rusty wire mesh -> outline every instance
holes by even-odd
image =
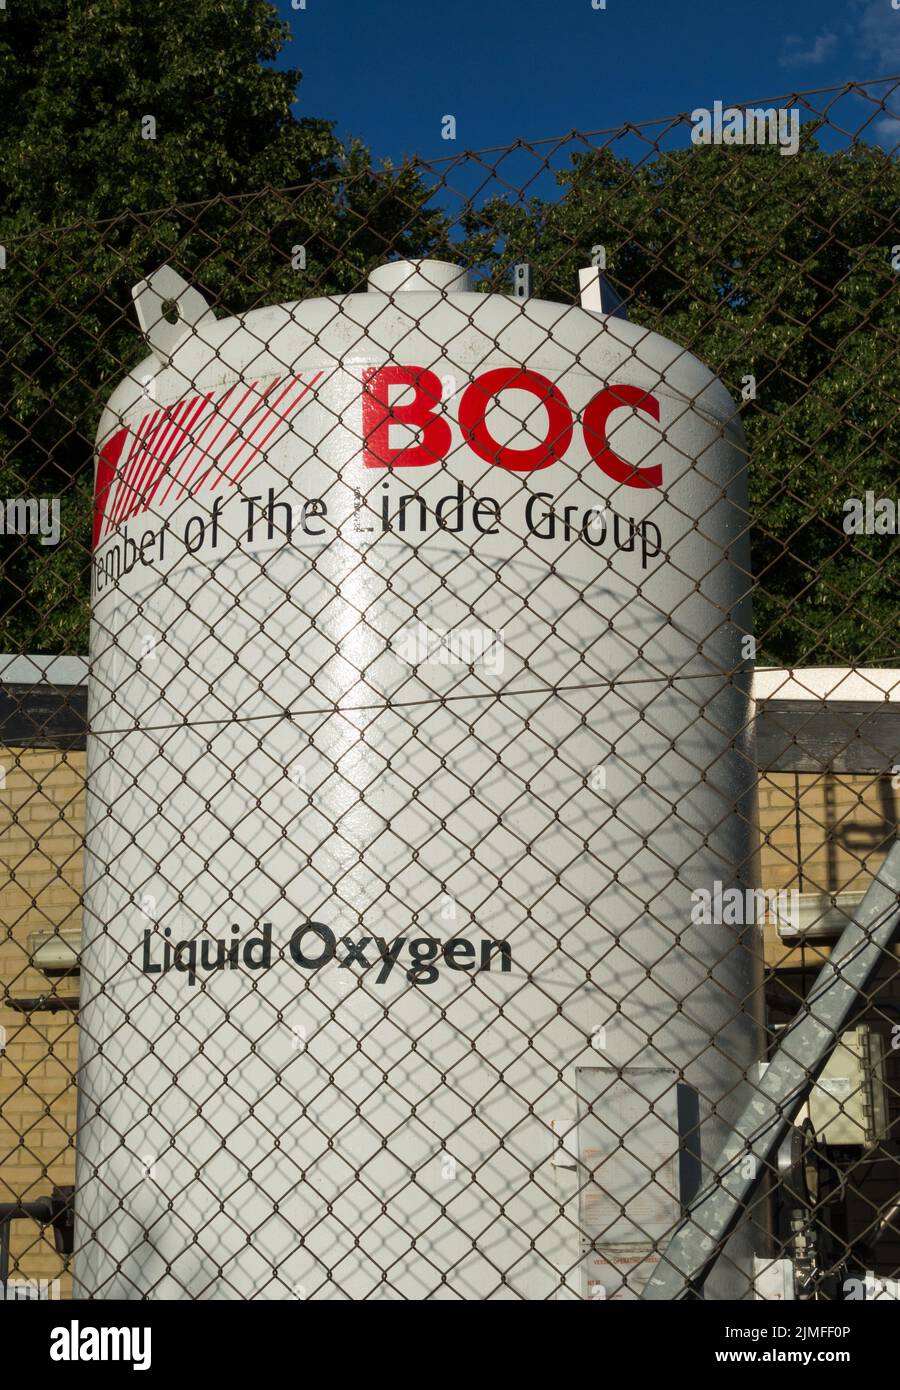
[[[803,114],[799,148],[691,144],[689,117],[371,171],[349,167],[339,180],[45,230],[8,245],[3,275],[4,725],[0,1189],[12,1245],[7,1277],[100,1297],[618,1297],[638,1294],[689,1201],[716,1172],[716,1151],[897,833],[896,613],[898,172],[892,146],[896,80],[779,99]],[[707,1293],[750,1297],[756,1251],[772,1292],[790,1260],[796,1297],[887,1296],[900,1275],[899,986],[891,947],[837,1045],[824,1077],[717,1262]],[[215,313],[187,333],[213,343],[153,387],[130,290],[166,263],[204,294]],[[357,300],[377,266],[424,259],[434,303],[403,285]],[[770,894],[757,921],[723,919],[714,884]],[[22,665],[22,653],[87,654],[92,505],[95,609],[88,664]],[[187,507],[201,541],[163,559],[159,537]],[[40,498],[61,502],[62,537],[41,536]],[[73,1254],[66,1251],[74,1170],[76,1093],[80,1141]],[[469,271],[474,298],[458,299],[437,262]],[[102,417],[113,388],[144,361],[143,378]],[[769,672],[756,691],[756,724],[747,698],[753,662]],[[690,915],[709,889],[712,921]],[[86,780],[89,853],[82,883]]]

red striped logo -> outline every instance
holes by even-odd
[[[195,496],[205,488],[211,493],[224,483],[235,487],[244,473],[280,435],[323,373],[319,371],[305,384],[299,376],[279,378],[260,390],[258,381],[235,384],[219,392],[190,396],[144,415],[134,427],[121,428],[109,437],[100,451],[96,478],[93,546],[131,519],[147,511],[156,498],[162,507],[174,492],[173,505],[186,496]]]

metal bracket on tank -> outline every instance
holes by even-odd
[[[176,349],[197,326],[206,319],[215,320],[215,315],[203,295],[179,275],[171,266],[163,265],[149,276],[135,285],[132,290],[136,314],[142,331],[155,355],[163,360],[168,361]]]
[[[607,259],[606,247],[600,243],[592,247],[591,266],[579,270],[579,294],[581,307],[589,311],[627,320],[627,314],[622,300],[615,291],[606,277]]]

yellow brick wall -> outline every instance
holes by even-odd
[[[54,1185],[73,1184],[78,1030],[74,1014],[40,1012],[27,1016],[2,1005],[2,995],[33,996],[49,992],[48,980],[29,964],[28,937],[35,932],[80,928],[85,753],[16,748],[0,750],[0,996],[0,1028],[5,1029],[5,1049],[0,1058],[0,1202],[48,1195]],[[54,1279],[62,1274],[61,1294],[69,1293],[69,1281],[51,1238],[43,1239],[36,1223],[17,1219],[12,1227],[10,1278]],[[77,982],[63,979],[56,985],[59,995],[77,994]]]
[[[879,868],[897,832],[897,811],[900,795],[891,785],[891,777],[867,774],[809,773],[768,773],[761,776],[759,786],[759,815],[761,840],[760,883],[767,888],[790,888],[806,893],[833,894],[847,892],[864,892],[873,873]],[[802,964],[810,965],[827,956],[831,946],[817,941],[803,948],[805,960],[798,950],[788,950],[774,928],[767,925],[765,934],[766,964],[782,968]]]

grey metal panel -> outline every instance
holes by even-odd
[[[87,685],[63,686],[40,684],[1,684],[0,689],[0,746],[39,748],[84,749],[86,745],[87,721]]]
[[[760,770],[772,772],[822,772],[883,774],[890,772],[893,764],[900,761],[900,704],[886,702],[877,704],[869,702],[781,700],[772,699],[758,703],[756,714],[757,759]]]

